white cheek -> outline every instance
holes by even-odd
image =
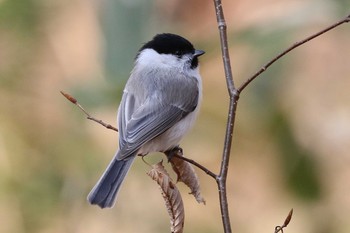
[[[138,58],[137,59],[137,64],[142,67],[146,67],[158,69],[159,68],[163,68],[172,67],[170,68],[179,67],[179,69],[182,65],[181,61],[175,56],[174,55],[164,54],[160,54],[155,51],[152,49],[145,49],[140,53]]]

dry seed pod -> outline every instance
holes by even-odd
[[[171,233],[182,233],[184,225],[184,208],[182,199],[179,191],[162,164],[162,161],[152,166],[152,170],[147,173],[152,179],[156,181],[159,186],[162,195],[165,201],[166,207],[170,218],[171,228]]]

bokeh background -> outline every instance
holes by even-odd
[[[182,143],[186,155],[215,171],[219,169],[225,129],[228,100],[220,53],[219,40],[212,1],[194,0],[163,1],[119,0],[90,1],[76,0],[1,0],[0,5],[0,232],[8,233],[105,232],[169,232],[169,219],[157,186],[146,174],[150,168],[139,159],[134,164],[120,192],[118,201],[113,209],[102,210],[87,203],[86,196],[104,170],[117,148],[118,134],[86,119],[82,113],[59,94],[60,89],[70,93],[94,116],[114,124],[122,90],[132,66],[137,49],[155,34],[161,32],[171,32],[183,35],[208,53],[200,59],[204,88],[204,99],[199,119],[195,127]],[[239,102],[228,182],[229,207],[234,232],[273,232],[275,226],[282,223],[290,209],[294,207],[294,216],[286,232],[323,233],[344,233],[350,231],[350,90],[350,25],[344,25],[297,49],[275,64],[244,91]],[[227,21],[233,70],[236,84],[240,84],[277,53],[293,43],[327,26],[350,13],[350,2],[346,0],[297,0],[289,1],[267,0],[261,1],[238,0],[223,2]],[[203,194],[208,205],[198,205],[185,186],[178,184],[183,196],[186,213],[185,232],[213,233],[222,231],[216,183],[198,169]],[[148,162],[156,162],[163,159],[162,154],[148,155]]]

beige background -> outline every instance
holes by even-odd
[[[101,1],[88,1],[76,0],[66,1],[2,0],[0,4],[0,223],[0,232],[36,232],[43,233],[66,232],[169,232],[168,216],[156,184],[145,174],[150,168],[139,159],[135,162],[122,188],[114,209],[104,210],[87,204],[86,196],[108,163],[117,147],[118,135],[96,124],[86,120],[84,115],[60,95],[59,91],[63,90],[77,97],[82,105],[95,116],[113,124],[122,89],[138,48],[156,33],[171,32],[180,34],[192,41],[196,47],[208,51],[200,60],[204,87],[204,97],[200,116],[195,127],[182,143],[186,155],[215,171],[219,169],[225,128],[228,99],[222,67],[218,34],[212,1]],[[254,82],[242,93],[238,108],[228,183],[228,193],[233,232],[273,232],[275,226],[282,223],[289,210],[294,207],[294,216],[286,232],[323,233],[344,233],[350,230],[348,218],[350,211],[350,102],[349,25],[344,25],[294,51],[277,63]],[[240,84],[273,56],[291,44],[331,24],[349,13],[350,5],[344,1],[309,0],[279,1],[272,0],[258,1],[223,1],[228,25],[232,63],[236,84]],[[200,232],[207,233],[222,232],[216,184],[210,177],[197,170],[207,206],[198,205],[183,184],[179,184],[184,200],[186,215],[185,232]],[[164,157],[160,155],[151,155],[148,162],[156,162]]]

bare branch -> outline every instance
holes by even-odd
[[[93,117],[86,111],[85,110],[78,102],[74,97],[69,94],[62,91],[60,91],[61,94],[72,103],[78,107],[87,117],[87,119],[94,121],[100,124],[106,128],[109,129],[113,130],[117,132],[118,132],[118,129],[113,126]]]
[[[220,38],[221,49],[224,67],[225,74],[227,85],[228,90],[230,95],[231,96],[235,95],[235,87],[233,79],[231,64],[230,59],[228,42],[227,37],[227,27],[226,22],[224,16],[221,0],[214,0],[216,15]]]
[[[236,89],[234,85],[229,53],[229,49],[227,37],[226,22],[224,17],[223,8],[221,0],[214,0],[214,4],[215,8],[217,21],[220,37],[220,41],[226,81],[230,99],[229,109],[226,129],[224,146],[219,176],[218,175],[216,179],[219,191],[220,206],[223,225],[224,231],[226,233],[232,233],[231,227],[228,206],[226,182],[229,164],[232,141],[233,132],[235,119],[235,115],[237,106],[237,102],[239,98],[239,93]]]
[[[322,30],[300,41],[295,43],[291,46],[279,54],[274,58],[271,60],[252,76],[245,81],[237,90],[240,94],[245,88],[245,87],[260,75],[267,70],[268,66],[269,67],[275,62],[296,48],[325,33],[341,25],[350,21],[350,15],[348,15],[348,16],[341,20]]]
[[[118,132],[118,129],[111,125],[106,123],[99,119],[93,118],[95,117],[88,116],[87,119],[94,121],[100,124],[106,128],[109,129],[113,130],[117,132]]]
[[[210,176],[216,180],[217,180],[217,175],[211,171],[207,168],[193,160],[185,157],[181,154],[183,153],[177,149],[177,151],[171,155],[174,157],[184,160],[189,163],[197,167]],[[167,154],[166,155],[169,157]]]
[[[227,36],[227,27],[223,12],[223,8],[221,0],[214,0],[216,16],[220,37],[220,42],[223,61],[227,86],[230,98],[228,117],[226,129],[225,139],[220,172],[216,179],[219,191],[220,205],[224,230],[225,233],[231,233],[231,229],[230,222],[226,189],[226,182],[229,164],[230,154],[232,142],[236,111],[239,96],[243,89],[270,66],[279,59],[294,49],[305,43],[342,24],[350,21],[350,14],[342,20],[315,34],[310,36],[305,39],[294,44],[278,55],[269,62],[251,77],[246,80],[238,89],[235,88],[230,61]],[[283,233],[283,226],[279,228]]]

